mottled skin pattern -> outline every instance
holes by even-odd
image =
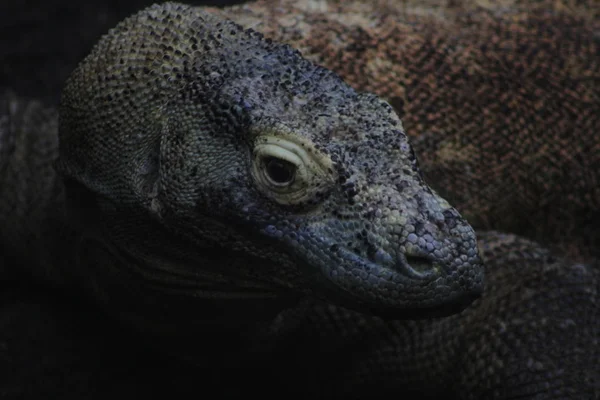
[[[599,255],[600,243],[600,139],[596,133],[600,130],[600,5],[596,0],[573,1],[409,1],[400,3],[385,1],[304,1],[288,0],[273,2],[267,0],[231,9],[213,11],[259,30],[275,40],[286,42],[301,50],[304,56],[337,72],[355,88],[373,92],[389,101],[399,114],[417,154],[426,180],[463,214],[476,229],[494,229],[517,233],[560,249],[579,259]]]
[[[373,95],[356,92],[333,73],[304,60],[293,48],[263,40],[261,35],[186,6],[154,7],[123,22],[102,39],[69,78],[62,96],[59,127],[60,153],[56,168],[69,184],[96,200],[74,200],[72,207],[96,207],[98,221],[86,221],[85,228],[118,258],[129,257],[138,261],[142,276],[150,281],[176,279],[182,290],[208,298],[226,296],[228,291],[255,291],[258,296],[288,289],[310,293],[344,305],[400,314],[405,310],[425,315],[428,308],[468,304],[481,292],[483,271],[478,255],[474,232],[456,211],[424,183],[400,121],[390,106]],[[205,251],[215,253],[216,260],[203,255]],[[138,238],[142,225],[147,239]]]
[[[338,392],[351,397],[362,383],[377,394],[412,393],[417,399],[425,395],[441,398],[480,399],[507,399],[520,398],[535,399],[598,398],[600,394],[600,371],[598,366],[600,327],[598,320],[599,281],[598,264],[581,264],[553,257],[547,250],[528,240],[495,232],[486,232],[478,235],[483,258],[486,264],[486,292],[474,305],[458,315],[436,320],[387,322],[332,307],[313,305],[289,340],[287,357],[296,357],[300,365],[312,356],[304,350],[312,346],[338,350],[329,357],[323,357],[313,379],[326,381],[323,371],[335,370],[341,377],[346,376],[357,385],[343,384],[345,378],[339,378]]]
[[[89,63],[80,68],[71,82],[63,103],[63,107],[72,107],[62,117],[61,126],[71,127],[61,133],[61,138],[66,138],[59,168],[77,182],[67,182],[70,220],[60,207],[50,223],[43,219],[35,220],[29,211],[62,206],[62,187],[55,174],[38,176],[32,164],[37,162],[36,158],[24,162],[26,155],[39,144],[43,160],[35,167],[50,171],[48,163],[56,152],[56,119],[52,110],[43,110],[39,104],[24,102],[9,96],[3,106],[0,135],[3,141],[0,154],[12,156],[1,161],[3,187],[9,187],[11,195],[23,196],[22,202],[8,195],[1,217],[9,228],[2,231],[4,245],[11,249],[24,232],[36,232],[39,227],[54,226],[77,241],[69,243],[69,252],[76,248],[75,255],[83,269],[73,270],[72,264],[60,264],[65,245],[58,252],[45,237],[31,239],[24,248],[32,263],[41,255],[43,262],[56,265],[43,265],[34,272],[45,279],[57,279],[57,270],[71,276],[63,279],[80,284],[85,281],[87,295],[92,295],[112,312],[122,312],[121,317],[138,326],[148,326],[155,330],[155,337],[162,337],[169,351],[179,345],[192,358],[196,357],[188,342],[172,342],[162,329],[184,330],[195,323],[183,320],[198,312],[198,302],[187,295],[191,292],[214,298],[229,298],[240,296],[244,303],[250,303],[249,298],[254,297],[264,305],[271,301],[266,293],[313,287],[313,276],[304,279],[298,274],[285,273],[269,266],[268,262],[255,263],[247,261],[271,248],[260,240],[254,243],[245,239],[253,227],[230,230],[231,237],[219,238],[219,230],[211,231],[211,237],[227,241],[227,245],[211,254],[202,253],[207,261],[230,259],[230,264],[222,264],[229,271],[236,271],[234,279],[219,280],[223,270],[191,271],[189,261],[198,258],[198,250],[185,245],[186,240],[206,244],[206,236],[199,241],[195,229],[182,240],[172,240],[169,235],[181,235],[186,229],[190,231],[190,222],[185,213],[199,212],[182,206],[183,213],[178,213],[183,202],[196,202],[203,193],[206,201],[211,201],[210,195],[185,185],[193,174],[191,170],[189,175],[174,172],[189,169],[185,159],[170,168],[153,168],[153,162],[194,149],[185,135],[161,140],[157,151],[121,151],[136,140],[140,149],[153,148],[152,133],[156,126],[152,124],[136,125],[141,115],[146,123],[155,117],[160,123],[162,115],[182,117],[162,120],[167,127],[176,127],[175,131],[196,126],[178,112],[189,104],[209,106],[193,96],[176,96],[172,104],[178,106],[170,110],[170,102],[163,102],[151,116],[145,107],[156,99],[136,97],[139,102],[125,102],[123,108],[104,110],[102,98],[108,94],[117,96],[120,100],[137,94],[121,80],[106,74],[104,84],[115,90],[110,93],[93,89],[102,79],[90,80],[88,85],[81,84],[92,68]],[[593,398],[599,396],[600,380],[597,361],[600,356],[598,349],[599,325],[597,319],[598,311],[599,269],[592,264],[580,264],[564,259],[556,259],[546,250],[534,243],[511,235],[489,232],[479,234],[479,246],[486,265],[486,290],[482,298],[460,314],[446,318],[420,321],[387,321],[306,298],[295,306],[279,312],[279,316],[259,329],[257,342],[250,342],[254,347],[249,350],[244,348],[245,341],[230,353],[224,353],[217,348],[215,358],[233,357],[237,361],[254,367],[257,355],[267,361],[268,368],[248,368],[240,375],[239,371],[214,372],[215,365],[209,363],[209,371],[217,377],[202,382],[202,394],[212,384],[222,392],[242,390],[227,384],[232,379],[252,378],[257,389],[262,393],[270,388],[269,384],[276,380],[289,384],[283,395],[345,394],[349,397],[372,397],[382,394],[435,394],[458,398]],[[388,115],[385,104],[371,96],[358,95],[333,76],[321,69],[308,69],[312,71],[322,71],[323,75],[317,75],[325,84],[333,82],[339,88],[326,91],[330,100],[321,106],[337,112],[349,108],[353,113],[344,119],[338,116],[336,121],[353,122],[344,126],[357,127],[362,108],[372,112],[384,112],[378,122],[384,125]],[[313,154],[335,154],[336,147],[323,145],[323,136],[318,136],[328,125],[333,113],[324,116],[326,122],[322,125],[312,119],[300,119],[301,115],[283,113],[279,103],[272,104],[268,96],[266,102],[256,103],[274,108],[271,119],[285,120],[285,124],[267,124],[263,129],[273,134],[269,127],[275,126],[279,129],[291,126],[299,138],[317,142]],[[235,192],[223,190],[215,203],[211,203],[214,218],[221,203],[225,203],[234,217],[239,209],[239,197],[248,196],[271,212],[285,210],[296,197],[259,192],[255,193],[250,190],[254,185],[243,185],[251,179],[240,174],[233,174],[233,178],[239,186]],[[372,194],[390,193],[378,176],[369,176],[369,150],[356,148],[343,160],[337,159],[336,164],[344,161],[343,166],[357,166],[358,174],[352,174],[342,182],[336,180],[334,185],[340,186],[336,205],[345,204],[351,212],[356,203],[347,198],[347,184],[355,175],[361,189],[366,185],[381,185],[383,189]],[[221,113],[214,112],[212,121],[227,121],[220,124],[224,127],[234,126],[235,118],[226,119],[233,112],[248,112],[252,117],[252,101],[232,102],[232,99],[253,99],[254,91],[251,96],[238,90],[248,85],[230,86],[224,84],[220,99],[227,99]],[[182,370],[166,368],[160,375],[160,383],[141,379],[140,386],[154,388],[163,384],[175,392],[180,389],[182,380],[191,382],[187,386],[197,388],[198,376],[207,376],[206,371],[198,370],[202,365],[201,357],[191,360],[200,366],[187,368],[182,375]],[[264,234],[268,243],[272,236],[282,241],[261,259],[266,260],[277,258],[285,266],[292,265],[285,262],[285,256],[295,244],[285,241],[286,229],[265,228],[255,233],[253,237]],[[404,204],[394,203],[392,196],[387,195],[385,204],[391,215],[376,212],[362,216],[379,222],[379,226],[395,226],[394,211],[411,216],[411,203]],[[317,294],[339,303],[356,306],[357,300],[340,296],[339,292],[317,284],[312,291]],[[319,234],[342,238],[349,228],[356,229],[351,219],[345,227],[342,221],[351,213],[338,215],[342,227],[327,219],[336,228],[328,232],[320,229]],[[414,157],[401,151],[395,155],[411,167],[403,173],[413,182],[420,183],[414,187],[423,188],[417,172],[412,170]],[[118,61],[115,71],[123,71],[118,56],[109,51],[101,60],[95,73],[111,69],[109,60]],[[328,138],[331,142],[340,141],[338,149],[352,145],[353,136],[344,131],[332,133]],[[423,227],[432,230],[426,223],[435,220],[435,204],[446,204],[435,196],[435,200],[432,212],[413,216],[418,222],[406,221],[415,225],[424,219]],[[240,151],[234,140],[229,139],[215,144],[222,136],[206,138],[216,152],[222,146],[228,146],[233,153]],[[376,311],[389,308],[389,303],[375,304],[369,294],[359,293],[356,297]],[[220,304],[212,315],[209,307],[203,309],[202,317],[215,320],[228,308]],[[138,82],[135,67],[137,60],[134,56],[123,65],[132,66],[124,79]],[[310,213],[303,213],[310,227],[315,210],[332,210],[309,201]],[[104,133],[97,136],[86,136],[82,127],[88,119],[95,122],[87,124]],[[351,95],[359,104],[347,104],[331,95],[338,92]],[[160,184],[156,189],[152,184],[157,178],[169,177],[169,191],[161,191]],[[449,265],[430,256],[430,260],[417,258],[413,261],[429,262],[423,265],[436,270],[435,265]],[[373,263],[387,260],[377,249],[370,254],[367,245],[364,258],[374,257]],[[156,91],[172,92],[176,78],[166,84],[153,86]],[[372,151],[377,151],[384,166],[388,149],[378,148],[376,143],[371,143]],[[110,146],[115,137],[121,146],[97,155],[94,150]],[[229,171],[227,167],[235,159],[225,159],[220,171],[212,171],[218,177]],[[76,105],[86,96],[90,96],[95,109]],[[92,178],[101,171],[112,170],[118,173],[107,175],[101,182]],[[137,167],[133,175],[121,170],[123,162]],[[335,189],[326,196],[316,196],[325,204],[337,195]],[[307,106],[301,102],[290,101],[286,111]],[[66,376],[73,380],[70,374],[93,369],[84,364],[82,369],[69,369]],[[50,250],[51,256],[33,252],[30,245],[39,246],[41,250]],[[202,345],[203,340],[211,337],[209,332],[203,332],[199,352],[209,352]],[[415,303],[398,302],[396,297],[395,307],[415,306]],[[448,234],[443,224],[439,224],[436,235]],[[244,255],[247,262],[243,264],[234,257],[237,252]],[[89,92],[71,98],[77,86],[83,92]],[[293,212],[286,214],[286,218],[305,209],[293,207]],[[126,129],[131,135],[117,135],[118,129]],[[393,182],[398,175],[388,169],[388,175]],[[415,274],[423,274],[422,265],[414,262],[407,265],[421,265]],[[22,178],[16,179],[15,174],[4,171],[20,171]],[[395,195],[413,187],[409,185],[400,191],[396,185]],[[156,296],[157,293],[165,293],[166,288],[172,297]],[[159,63],[170,67],[172,57]],[[405,139],[397,135],[400,151]],[[226,183],[214,178],[210,184],[217,185]],[[391,252],[381,240],[381,249],[387,253]],[[144,223],[149,213],[154,218],[153,222]],[[397,236],[410,243],[409,234]],[[422,243],[417,239],[415,245],[427,247],[428,242]],[[386,230],[378,229],[379,236],[386,237]],[[287,84],[276,90],[286,92],[289,88]],[[238,301],[230,307],[235,310],[241,308]],[[208,69],[210,77],[215,77],[209,65],[203,64]],[[277,203],[278,207],[268,208],[267,202]],[[64,226],[66,221],[77,221],[78,224]],[[132,362],[135,368],[144,368],[125,358],[124,363]],[[231,319],[232,313],[225,313],[223,320]],[[231,103],[237,104],[241,110],[232,110]],[[346,174],[335,168],[338,178]],[[295,263],[300,264],[301,255],[293,258]],[[121,193],[115,206],[114,193]],[[165,46],[160,52],[175,51]],[[238,147],[248,146],[252,141],[248,140]],[[53,189],[49,192],[43,190],[45,184]],[[313,129],[309,131],[302,128],[309,124]],[[199,322],[203,329],[211,324]],[[273,70],[278,70],[280,64],[275,62]],[[232,136],[240,134],[223,129]],[[102,44],[94,50],[102,53]],[[196,94],[208,92],[196,88]],[[250,156],[246,158],[250,165],[254,157]],[[26,259],[24,255],[17,253],[20,260]],[[164,325],[157,329],[159,318]],[[32,119],[32,115],[40,115],[39,120]],[[152,26],[160,26],[159,21],[154,21]],[[405,243],[403,251],[416,251],[407,248]],[[298,57],[289,50],[289,57]],[[264,278],[265,272],[275,274]],[[264,88],[258,83],[253,89]],[[388,136],[376,136],[380,141]],[[321,163],[323,158],[317,158],[315,162]],[[276,220],[268,224],[276,227]],[[166,68],[168,74],[174,71],[170,68]],[[212,176],[208,171],[203,178]],[[396,268],[407,267],[400,263]],[[138,135],[132,134],[140,127]],[[360,189],[356,195],[366,192]],[[82,189],[81,182],[88,188]],[[361,254],[360,247],[355,254]],[[136,50],[144,48],[136,45]],[[87,151],[79,152],[88,146]],[[177,193],[185,195],[178,198]],[[193,338],[199,340],[196,333]],[[131,57],[133,52],[126,52]]]

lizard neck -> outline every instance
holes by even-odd
[[[150,346],[195,363],[207,366],[222,365],[232,365],[252,361],[252,349],[263,349],[271,345],[272,328],[281,312],[295,305],[301,298],[296,295],[280,295],[273,293],[249,293],[246,298],[239,293],[229,293],[230,297],[205,297],[180,288],[170,290],[162,286],[162,277],[159,284],[153,285],[142,280],[133,272],[130,264],[125,268],[123,264],[101,265],[94,265],[91,260],[105,260],[105,248],[95,246],[88,249],[88,266],[98,271],[88,283],[93,288],[84,290],[87,294],[91,293],[109,315],[115,316],[123,325],[141,333]]]
[[[234,364],[244,361],[251,362],[253,349],[263,349],[267,346],[271,346],[272,328],[281,312],[293,306],[302,298],[298,295],[263,292],[248,292],[245,297],[241,291],[227,292],[220,296],[208,291],[204,293],[180,286],[176,280],[168,282],[167,288],[163,275],[154,282],[146,279],[140,279],[139,268],[123,255],[116,256],[105,244],[86,239],[80,243],[78,262],[85,267],[85,277],[81,275],[83,294],[92,296],[94,301],[110,315],[116,317],[122,325],[137,332],[153,347],[175,356],[207,366]],[[154,265],[145,264],[143,269],[164,267],[156,257]]]
[[[205,363],[224,363],[251,354],[251,349],[268,344],[272,325],[282,311],[294,306],[303,296],[292,291],[245,279],[222,275],[223,263],[240,262],[240,268],[252,262],[247,256],[234,262],[231,252],[211,251],[211,247],[190,246],[165,232],[156,222],[128,212],[109,215],[94,211],[95,203],[88,193],[79,191],[67,183],[69,219],[77,222],[80,236],[73,251],[76,272],[71,278],[75,286],[127,326],[141,332],[153,345],[174,354]],[[114,219],[129,218],[136,223],[114,223]]]

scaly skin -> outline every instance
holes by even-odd
[[[59,122],[60,149],[56,167],[65,185],[49,164],[56,154],[56,139],[34,133],[56,129],[24,125],[24,134],[14,132],[23,145],[11,146],[2,185],[11,189],[3,204],[3,242],[38,280],[77,288],[135,329],[176,343],[195,332],[221,337],[228,334],[241,349],[261,330],[263,322],[308,294],[350,308],[387,316],[420,318],[457,313],[482,293],[483,271],[473,231],[457,212],[424,183],[400,122],[390,106],[373,95],[356,92],[332,72],[308,62],[288,46],[265,41],[261,35],[187,6],[171,4],[150,8],[124,21],[104,37],[75,71],[63,91]],[[42,165],[22,165],[38,142],[47,141]],[[230,345],[214,349],[215,360],[240,350]],[[28,118],[9,107],[7,114]],[[202,314],[200,318],[181,317]]]
[[[384,398],[400,394],[411,394],[416,398],[503,399],[591,399],[600,397],[600,370],[597,364],[599,355],[600,323],[597,318],[600,308],[600,269],[598,263],[582,264],[554,256],[547,250],[535,243],[515,236],[491,231],[478,234],[482,257],[486,265],[486,290],[482,298],[460,314],[440,319],[416,321],[387,321],[362,315],[332,306],[313,304],[294,310],[288,324],[297,327],[289,333],[283,333],[282,357],[291,358],[294,365],[307,366],[314,355],[310,348],[329,349],[319,356],[319,366],[313,370],[299,369],[298,375],[309,382],[319,382],[341,398],[365,398],[369,392]],[[311,398],[315,394],[309,391],[306,398]]]
[[[227,354],[217,347],[215,358],[233,357],[252,363],[258,354],[271,361],[267,369],[242,373],[256,378],[257,389],[274,380],[273,375],[290,383],[290,394],[322,392],[358,396],[378,394],[388,389],[390,393],[424,392],[458,398],[512,398],[537,396],[538,398],[589,398],[598,395],[598,268],[555,259],[534,243],[505,234],[487,233],[481,235],[480,246],[488,268],[487,288],[483,298],[459,315],[430,321],[387,321],[309,299],[280,313],[268,327],[258,332],[258,342],[245,357],[242,346]],[[87,293],[109,307],[112,313],[122,312],[121,317],[139,326],[157,327],[158,321],[170,317],[165,326],[175,323],[175,330],[185,330],[201,308],[195,308],[199,303],[186,295],[198,288],[190,287],[190,270],[179,269],[173,274],[173,255],[181,266],[198,254],[177,240],[165,240],[165,235],[156,233],[162,221],[181,224],[167,234],[179,235],[189,222],[169,206],[171,190],[166,195],[168,201],[153,194],[159,200],[146,206],[159,223],[143,223],[135,201],[127,214],[116,215],[119,207],[111,206],[111,193],[147,192],[151,180],[159,177],[171,177],[175,188],[184,175],[169,175],[169,168],[154,171],[151,162],[138,164],[139,177],[109,176],[104,185],[93,179],[100,166],[119,171],[123,155],[148,156],[142,152],[103,152],[96,159],[91,150],[110,144],[113,133],[122,144],[152,135],[152,124],[137,125],[144,128],[140,137],[129,138],[108,130],[103,137],[82,132],[84,126],[117,128],[120,124],[130,128],[141,113],[147,98],[138,96],[140,102],[126,105],[130,112],[124,118],[119,107],[103,114],[102,103],[84,102],[77,95],[74,101],[68,93],[64,104],[73,108],[61,116],[71,128],[60,135],[66,135],[66,154],[61,169],[80,183],[66,181],[71,219],[79,222],[62,230],[77,240],[71,248],[81,270],[72,271],[72,264],[41,270],[53,276],[69,271],[69,281],[87,284]],[[204,283],[203,295],[215,297],[216,288],[226,291],[225,297],[258,295],[272,289],[274,282],[256,279],[256,275],[226,283],[205,285],[214,276],[200,275],[198,270],[192,280]],[[35,128],[25,113],[15,112],[25,127],[14,132],[33,132],[23,143],[36,143],[39,139],[55,143],[50,135],[56,132],[50,112],[46,129]],[[224,381],[211,382],[223,390],[237,390],[222,384],[239,377],[226,370],[221,374],[216,364],[208,362],[208,369]],[[27,184],[34,188],[37,183],[61,188],[54,176],[38,178],[33,171]],[[315,287],[315,294],[355,307],[356,302]],[[20,146],[8,152],[14,157],[2,166],[19,167],[18,154],[27,155],[27,146]],[[42,193],[48,204],[62,207],[62,190]],[[168,150],[186,148],[186,136],[165,139]],[[184,352],[193,353],[189,342],[173,343],[168,335],[161,337],[170,350],[181,344]],[[223,312],[225,302],[220,302],[213,316],[203,301],[202,318],[213,318]],[[27,212],[0,214],[10,221],[27,222]],[[191,331],[202,350],[210,332]],[[86,63],[75,79],[97,78]],[[6,173],[2,179],[12,183],[18,194],[23,182]],[[283,203],[282,209],[290,202],[290,196],[265,196],[269,200]],[[166,382],[178,382],[169,368],[159,375]],[[102,91],[93,91],[93,85],[83,85],[78,88],[102,99]],[[198,373],[207,374],[192,368],[188,372],[190,381],[197,383]],[[118,88],[124,82],[109,77],[107,85]],[[305,133],[311,140],[323,139],[314,132]],[[186,126],[186,118],[176,119],[180,128]],[[15,136],[0,134],[8,144]],[[285,246],[273,249],[279,258]],[[168,110],[168,102],[162,103],[158,111]],[[235,88],[221,87],[228,96]],[[110,67],[104,58],[99,69]],[[101,106],[94,110],[87,109],[91,103]],[[234,261],[226,267],[242,268]],[[172,296],[157,295],[171,289]],[[127,259],[122,248],[135,256]],[[398,210],[410,215],[411,207]],[[202,392],[212,383],[203,381]],[[363,172],[363,182],[373,184]],[[34,194],[26,188],[23,192],[26,197]],[[106,227],[117,227],[106,236]],[[244,197],[249,193],[243,187],[239,191]],[[144,386],[160,385],[144,380]],[[309,373],[300,366],[311,364]],[[5,236],[19,231],[3,230]],[[306,283],[298,280],[294,290]],[[236,203],[227,198],[234,212]],[[210,260],[222,257],[220,250]],[[44,258],[44,261],[56,261],[59,258]],[[361,149],[349,153],[362,155]],[[160,276],[154,268],[163,268]],[[241,309],[239,301],[232,308]],[[65,216],[59,212],[52,217]]]
[[[345,306],[396,316],[454,312],[468,304],[482,291],[483,268],[478,256],[474,232],[458,213],[424,183],[400,122],[390,106],[373,95],[356,92],[333,73],[304,60],[293,48],[264,40],[260,34],[186,6],[173,4],[150,8],[122,22],[103,38],[74,72],[64,88],[60,111],[58,172],[66,179],[70,208],[84,208],[85,229],[99,244],[106,256],[101,260],[132,272],[153,285],[147,295],[158,296],[160,291],[212,298],[270,296],[290,290],[311,294]]]
[[[3,303],[0,340],[4,345],[3,360],[11,360],[2,387],[4,399],[54,397],[68,399],[104,399],[111,394],[118,396],[128,393],[132,397],[185,397],[216,391],[223,397],[257,394],[290,398],[386,398],[509,399],[591,399],[600,397],[600,372],[598,368],[600,327],[597,317],[599,311],[600,268],[554,257],[539,245],[512,235],[487,232],[479,235],[481,254],[486,266],[486,290],[483,296],[461,314],[441,319],[414,321],[389,321],[309,300],[287,310],[274,320],[261,346],[248,359],[240,352],[222,369],[212,364],[202,368],[155,354],[155,339],[145,347],[139,344],[145,338],[126,332],[88,305],[71,306],[73,299],[57,300],[47,293],[30,294],[21,290]],[[200,335],[195,340],[202,343],[207,337]]]
[[[550,0],[450,1],[362,1],[262,0],[251,5],[211,11],[263,32],[267,37],[290,44],[299,49],[305,57],[338,73],[356,89],[370,91],[389,101],[398,113],[417,153],[426,181],[460,211],[476,229],[492,229],[516,233],[556,248],[580,260],[600,256],[600,138],[600,46],[597,38],[600,31],[600,2],[595,0],[573,1]]]

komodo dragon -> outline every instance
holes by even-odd
[[[467,305],[480,289],[482,275],[472,230],[447,203],[424,184],[400,123],[388,105],[374,96],[355,92],[331,72],[307,62],[290,48],[262,39],[261,35],[183,5],[168,4],[147,9],[121,24],[100,42],[67,83],[60,113],[60,153],[57,165],[65,183],[49,167],[58,150],[53,112],[19,112],[19,101],[11,101],[4,114],[14,117],[1,132],[2,188],[10,188],[2,203],[3,245],[20,261],[36,266],[32,272],[38,279],[58,285],[74,285],[167,350],[189,358],[201,367],[224,369],[222,381],[237,378],[225,366],[233,360],[251,367],[264,358],[272,368],[244,371],[261,386],[266,375],[288,383],[292,394],[330,393],[352,395],[383,393],[444,393],[461,398],[567,397],[588,399],[598,395],[598,268],[554,259],[536,243],[493,232],[480,234],[480,248],[488,264],[485,296],[461,314],[419,322],[383,319],[318,301],[316,296],[340,305],[386,316],[424,316],[455,311]],[[357,274],[345,273],[344,265],[351,265]]]

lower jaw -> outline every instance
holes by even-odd
[[[419,303],[390,305],[383,302],[377,303],[372,300],[361,298],[353,294],[338,286],[333,282],[327,280],[327,282],[320,282],[321,291],[318,290],[314,292],[316,294],[324,300],[335,305],[365,314],[379,317],[388,320],[413,320],[439,318],[447,317],[461,312],[472,304],[477,299],[482,295],[478,292],[472,292],[466,291],[452,295],[436,304],[427,303],[427,299],[424,299],[423,304],[419,305]]]

